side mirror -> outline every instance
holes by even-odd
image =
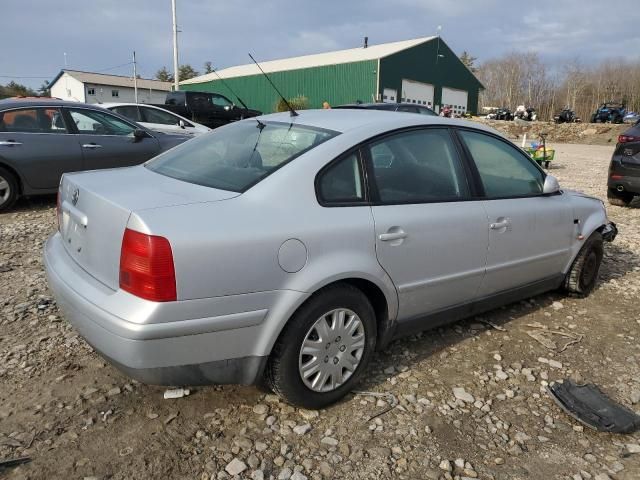
[[[134,129],[133,135],[136,142],[141,140],[144,138],[148,137],[148,136],[147,132],[141,129],[136,129],[135,131]]]
[[[544,182],[543,189],[543,194],[552,194],[556,193],[560,191],[560,186],[558,181],[555,177],[551,175],[547,175]]]
[[[179,120],[178,124],[180,128],[185,129],[186,125],[186,124],[183,119]]]

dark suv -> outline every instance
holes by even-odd
[[[610,163],[608,179],[608,197],[609,201],[612,205],[625,206],[629,204],[636,195],[640,195],[640,122],[637,123],[618,137],[618,142]]]

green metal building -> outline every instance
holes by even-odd
[[[261,66],[285,97],[305,96],[311,108],[320,108],[326,100],[331,106],[360,101],[408,102],[433,107],[437,112],[442,105],[450,105],[456,113],[477,113],[478,97],[482,84],[440,37],[427,37],[410,40],[369,46],[358,48],[277,60],[261,62]],[[266,112],[275,111],[279,98],[254,63],[217,70],[218,75],[251,107]],[[217,92],[233,99],[235,98],[214,72],[181,82],[179,87],[183,90]]]

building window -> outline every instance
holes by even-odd
[[[111,95],[112,93],[112,97],[119,97],[119,91],[117,90],[112,90]]]
[[[87,94],[90,95],[95,95],[95,88],[88,88],[87,90]]]

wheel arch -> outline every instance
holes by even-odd
[[[327,288],[342,284],[349,285],[358,289],[365,295],[372,305],[376,316],[378,347],[385,347],[394,336],[398,306],[397,294],[390,279],[387,279],[393,288],[393,292],[389,290],[389,285],[385,285],[382,281],[374,279],[364,273],[360,275],[345,275],[341,277],[329,279],[307,290],[305,294],[298,296],[295,301],[291,303],[291,298],[284,299],[271,309],[265,322],[272,325],[265,325],[265,335],[260,344],[259,349],[262,354],[270,355],[274,347],[294,314],[316,295]]]

